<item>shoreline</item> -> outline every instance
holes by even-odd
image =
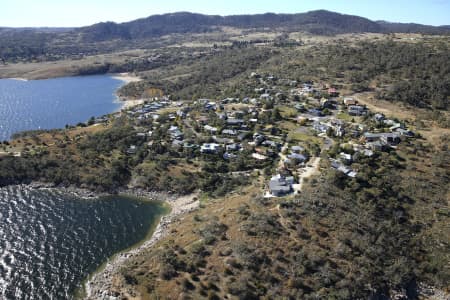
[[[100,266],[81,283],[82,285],[75,295],[83,299],[89,300],[100,299],[116,299],[116,294],[112,291],[113,277],[120,272],[121,267],[126,264],[127,260],[140,254],[147,249],[152,247],[160,240],[169,234],[168,227],[179,216],[189,212],[193,211],[199,207],[198,193],[180,196],[163,192],[154,192],[141,189],[124,188],[117,190],[117,194],[109,193],[97,193],[90,190],[72,186],[66,187],[59,187],[50,183],[32,182],[29,184],[23,184],[33,189],[51,189],[63,192],[87,200],[92,200],[104,197],[116,195],[122,195],[135,197],[153,201],[158,201],[169,206],[171,210],[165,215],[161,216],[152,233],[149,232],[148,236],[137,244],[115,254]]]
[[[21,78],[15,77],[17,78],[4,78],[6,79],[20,81],[26,82],[30,80],[25,78]]]
[[[112,78],[125,82],[125,84],[142,81],[143,80],[139,77],[135,75],[128,73],[124,72],[126,73],[112,73],[108,74],[108,73],[105,75],[110,75]]]
[[[121,104],[121,107],[119,111],[123,109],[129,109],[143,104],[145,99],[129,99],[125,97],[119,97],[118,90],[122,87],[130,83],[143,81],[143,79],[131,73],[126,72],[122,73],[109,73],[103,74],[111,77],[124,83],[119,89],[117,89],[114,93],[118,99],[114,100]],[[12,77],[10,78],[2,78],[5,79],[26,82],[33,80],[41,80],[39,79],[30,79],[23,77]],[[96,74],[92,75],[82,75],[70,76],[50,77],[44,79],[50,79],[66,77],[89,76],[102,75],[100,74]]]
[[[125,97],[120,98],[118,94],[118,90],[116,90],[117,101],[121,104],[122,104],[121,110],[126,110],[143,104],[144,103],[144,99],[129,99]],[[115,74],[110,74],[112,78],[122,81],[124,84],[120,87],[122,87],[130,83],[143,81],[141,80],[143,79],[135,75],[128,73],[113,73]]]
[[[160,240],[169,234],[168,227],[180,215],[193,211],[199,207],[199,201],[196,193],[184,196],[167,196],[169,197],[162,201],[170,206],[170,212],[162,216],[156,226],[153,232],[149,238],[140,242],[136,246],[117,253],[96,270],[96,271],[88,276],[81,289],[82,299],[90,300],[99,299],[118,299],[116,293],[112,291],[114,276],[118,274],[122,268],[130,258],[137,256],[146,250],[152,247]],[[136,194],[130,194],[134,196],[143,197],[141,193]],[[165,194],[159,194],[160,197]]]

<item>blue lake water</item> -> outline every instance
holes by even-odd
[[[119,196],[89,200],[85,200],[54,190],[37,190],[24,186],[0,187],[0,299],[10,300],[23,299],[29,300],[42,299],[72,299],[74,293],[85,279],[112,255],[135,244],[145,238],[158,219],[166,210],[161,204],[138,201],[132,198]],[[109,76],[85,76],[32,81],[24,81],[4,79],[0,81],[0,141],[7,140],[15,132],[26,130],[62,128],[67,124],[73,125],[87,120],[93,116],[99,116],[119,110],[122,106],[116,99],[115,92],[124,83]]]
[[[119,110],[121,106],[115,95],[116,90],[123,85],[123,82],[106,75],[92,76],[70,77],[43,80],[27,81],[0,79],[0,141],[9,139],[13,133],[26,130],[63,128],[67,124],[72,125],[87,121],[90,117],[104,115]]]
[[[133,198],[116,196],[94,200],[85,200],[53,190],[36,190],[23,186],[0,187],[0,299],[8,300],[25,299],[29,300],[42,299],[72,299],[76,290],[80,288],[83,281],[104,262],[115,253],[131,246],[145,238],[159,217],[167,211],[160,203],[139,201]]]

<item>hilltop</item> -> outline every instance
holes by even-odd
[[[175,35],[176,40],[180,34],[225,33],[227,29],[232,28],[247,31],[255,31],[260,32],[275,31],[287,34],[294,32],[301,32],[318,35],[331,36],[339,34],[360,33],[412,33],[442,35],[448,35],[450,30],[449,26],[431,26],[416,24],[391,23],[380,21],[373,21],[365,18],[322,10],[293,14],[277,14],[271,13],[252,15],[239,15],[227,16],[207,15],[185,12],[156,15],[124,23],[106,22],[79,28],[0,28],[0,37],[2,41],[0,48],[0,61],[4,61],[55,60],[63,58],[114,52],[120,50],[138,48],[154,48],[160,46],[162,42],[160,38]]]

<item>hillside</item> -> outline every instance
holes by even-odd
[[[153,48],[161,46],[161,38],[172,35],[176,41],[180,34],[194,34],[215,32],[222,34],[225,28],[233,28],[241,30],[262,32],[273,31],[284,33],[300,32],[325,36],[350,33],[414,33],[444,35],[448,35],[450,31],[448,26],[435,27],[417,24],[406,24],[382,22],[376,22],[365,18],[322,10],[304,13],[292,14],[276,14],[270,13],[255,15],[215,16],[183,12],[152,16],[120,24],[112,22],[100,23],[91,26],[71,29],[57,28],[0,28],[0,61],[12,62],[25,61],[52,61],[62,59],[102,53],[109,53],[120,50],[141,48]]]
[[[303,31],[315,34],[330,35],[348,33],[358,33],[365,32],[382,33],[397,32],[435,34],[449,34],[450,30],[445,27],[438,27],[415,24],[404,24],[398,23],[376,22],[361,17],[336,13],[324,10],[318,10],[305,13],[293,14],[276,14],[270,13],[255,15],[213,16],[184,12],[152,16],[142,19],[120,24],[110,22],[97,24],[75,30],[86,40],[96,41],[116,38],[133,39],[158,37],[166,34],[179,33],[200,33],[214,30],[218,26],[225,26],[248,29],[259,28],[278,28],[288,31]]]
[[[248,29],[259,28],[278,28],[289,31],[298,31],[300,30],[312,33],[329,35],[343,33],[366,32],[383,32],[389,30],[384,28],[377,23],[361,17],[340,14],[321,10],[298,14],[277,14],[269,13],[258,15],[212,16],[184,12],[169,14],[152,16],[126,23],[118,24],[110,22],[97,24],[76,30],[82,35],[84,40],[94,41],[118,38],[129,39],[151,38],[174,33],[200,33],[215,30],[217,26],[225,26]]]
[[[444,296],[433,299],[448,299],[449,281],[449,157],[450,126],[449,105],[449,38],[402,34],[391,35],[363,34],[332,37],[309,36],[312,41],[293,46],[279,42],[250,42],[279,36],[251,32],[241,36],[239,41],[225,45],[202,44],[125,52],[106,62],[107,56],[90,57],[95,70],[125,70],[136,73],[142,80],[122,87],[120,97],[145,100],[142,105],[60,130],[26,132],[15,136],[15,140],[0,143],[0,185],[40,181],[62,186],[74,186],[102,192],[119,192],[126,188],[175,194],[196,194],[201,203],[198,209],[175,220],[165,228],[165,235],[155,246],[133,257],[108,277],[108,285],[99,287],[101,295],[130,299],[354,299],[418,299],[426,299],[426,292]],[[266,198],[274,176],[281,175],[295,179],[297,194]],[[198,36],[200,43],[215,34],[205,33]],[[358,105],[346,105],[345,97],[358,101]],[[387,138],[396,138],[401,137],[391,147]],[[85,74],[93,71],[85,61]],[[360,115],[353,109],[363,109]],[[102,298],[93,294],[92,299]]]

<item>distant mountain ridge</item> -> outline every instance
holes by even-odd
[[[391,33],[395,32],[402,33],[445,34],[450,34],[450,26],[432,26],[417,24],[392,23],[381,21],[373,21],[362,17],[337,13],[324,10],[318,10],[305,13],[291,14],[277,14],[271,13],[252,15],[239,15],[227,16],[207,15],[185,12],[157,15],[120,24],[112,22],[100,23],[90,26],[76,29],[75,31],[81,34],[84,40],[89,41],[115,39],[133,39],[152,38],[173,33],[199,33],[211,31],[218,26],[227,26],[247,29],[254,28],[282,28],[289,31],[303,31],[321,35],[331,35],[347,33],[361,33],[365,32],[378,33]]]
[[[235,15],[229,16],[205,15],[196,13],[184,12],[156,15],[123,23],[105,22],[78,28],[16,28],[0,27],[0,63],[36,60],[53,60],[112,52],[137,47],[149,48],[163,46],[166,42],[159,37],[169,35],[180,35],[199,34],[209,32],[220,32],[223,27],[229,27],[259,31],[277,31],[281,33],[298,32],[306,32],[317,35],[331,35],[354,33],[417,33],[441,35],[450,35],[450,26],[431,26],[416,24],[391,23],[382,21],[373,21],[366,18],[332,12],[324,10],[317,10],[304,13],[292,14],[277,14],[271,13],[251,15]]]

